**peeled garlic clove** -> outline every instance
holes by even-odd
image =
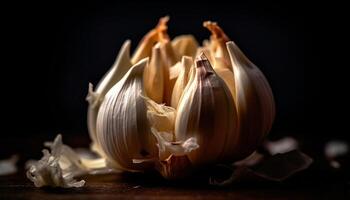
[[[107,159],[113,167],[129,171],[140,170],[145,170],[151,167],[148,163],[134,163],[133,160],[140,160],[157,157],[157,148],[155,144],[155,139],[150,129],[150,126],[147,119],[147,107],[144,99],[141,94],[144,94],[143,77],[144,69],[148,62],[148,58],[142,60],[133,66],[123,78],[115,85],[111,89],[106,95],[98,113],[97,124],[97,135],[98,141]]]
[[[164,82],[164,71],[163,73],[164,67],[165,67],[162,59],[161,52],[159,45],[157,45],[153,48],[152,52],[152,56],[149,64],[145,66],[144,75],[144,83],[145,89],[147,96],[157,103],[161,103],[163,102]]]
[[[240,124],[241,134],[240,142],[241,146],[241,149],[244,149],[244,154],[249,154],[254,151],[256,147],[260,144],[262,140],[270,130],[275,116],[275,105],[272,92],[267,80],[263,74],[242,52],[234,42],[231,41],[226,44],[233,68],[236,91],[236,105],[238,113],[238,119]],[[260,133],[259,137],[255,136]]]
[[[189,78],[189,72],[191,67],[193,63],[193,61],[191,57],[184,56],[182,59],[181,66],[181,71],[177,79],[173,89],[172,94],[171,107],[175,108],[176,109],[181,96],[188,82]]]
[[[93,142],[93,149],[100,153],[99,147],[95,145],[97,140],[96,137],[96,126],[97,114],[101,103],[105,95],[111,87],[119,81],[125,74],[131,66],[130,55],[130,40],[126,40],[120,50],[115,62],[108,72],[104,76],[98,84],[95,91],[93,91],[93,87],[91,83],[89,86],[89,92],[86,99],[89,103],[87,118],[88,130],[91,138]]]
[[[171,42],[173,49],[175,49],[179,56],[189,56],[193,58],[195,57],[197,50],[198,46],[199,46],[197,41],[196,40],[193,35],[182,35],[175,37]]]
[[[177,141],[184,141],[191,137],[195,137],[200,147],[187,155],[193,165],[198,165],[231,161],[240,153],[235,151],[239,135],[236,110],[234,102],[229,90],[224,82],[215,72],[211,66],[207,58],[202,54],[196,62],[196,71],[194,79],[191,83],[185,90],[178,105],[177,114],[175,125],[175,137]]]
[[[141,41],[135,51],[132,57],[131,62],[134,64],[138,62],[142,59],[150,56],[152,52],[152,47],[158,42],[162,40],[169,40],[169,39],[166,33],[167,29],[167,25],[166,25],[169,20],[169,16],[161,17],[156,27],[147,33]]]

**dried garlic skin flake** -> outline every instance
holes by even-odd
[[[77,181],[74,177],[80,176],[86,174],[102,174],[116,171],[106,166],[105,158],[91,159],[86,159],[77,154],[73,149],[66,145],[62,143],[62,137],[59,133],[53,142],[46,142],[45,146],[50,148],[50,151],[46,149],[43,150],[43,157],[38,161],[30,161],[26,163],[27,168],[29,168],[26,174],[27,178],[31,180],[36,187],[50,186],[51,187],[61,187],[65,188],[76,187],[80,187],[84,186],[85,182],[84,180]]]

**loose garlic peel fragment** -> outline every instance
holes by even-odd
[[[63,144],[61,135],[59,134],[53,142],[48,142],[44,144],[52,150],[50,151],[44,148],[43,152],[44,156],[38,161],[28,161],[26,165],[28,169],[29,168],[26,174],[28,178],[34,183],[36,187],[48,186],[69,188],[67,187],[81,187],[85,184],[84,180],[77,181],[73,178],[79,176],[86,174],[103,174],[115,172],[117,170],[107,167],[106,162],[104,158],[92,159],[88,159],[84,158],[78,154],[71,148],[68,146]]]
[[[99,159],[86,162],[79,158],[84,167],[77,167],[77,174],[91,173],[97,169],[124,171],[146,171],[156,169],[164,177],[170,179],[185,177],[198,167],[221,163],[231,163],[246,157],[255,151],[269,131],[274,120],[275,108],[273,97],[270,86],[262,73],[252,62],[247,59],[234,42],[233,43],[216,23],[208,21],[203,24],[212,34],[209,40],[204,41],[202,46],[198,46],[198,42],[190,35],[177,36],[173,41],[167,33],[167,24],[169,17],[160,18],[158,25],[146,34],[130,59],[130,41],[125,42],[119,53],[115,63],[100,82],[94,92],[90,84],[88,99],[89,104],[88,117],[88,125],[90,136],[92,140],[92,149],[100,155]],[[53,157],[57,163],[50,166],[46,164],[52,162],[47,151],[41,161],[33,164],[35,170],[28,170],[28,177],[34,182],[42,177],[48,171],[53,174],[57,171],[58,175],[53,175],[35,186],[49,185],[67,187],[77,187],[83,185],[71,179],[64,181],[51,181],[64,178],[61,165],[57,165],[63,158],[62,152],[56,153]],[[56,166],[54,170],[50,168]]]

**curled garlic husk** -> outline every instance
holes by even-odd
[[[204,41],[202,46],[198,46],[198,42],[190,35],[177,36],[173,41],[167,33],[167,24],[169,17],[160,18],[158,25],[145,35],[130,58],[130,41],[125,42],[119,54],[115,63],[102,79],[94,91],[90,83],[88,98],[89,103],[88,114],[88,126],[92,144],[92,149],[99,154],[102,163],[99,167],[103,169],[114,169],[118,171],[139,171],[158,170],[161,175],[170,179],[188,176],[197,168],[220,163],[231,163],[247,157],[255,151],[271,129],[275,114],[275,107],[272,91],[264,75],[242,52],[228,37],[216,23],[208,21],[203,24],[212,34],[209,40]],[[49,155],[45,153],[43,162],[47,164]],[[44,171],[48,170],[47,165],[43,167],[36,165]],[[89,168],[83,172],[90,173],[95,168]],[[68,180],[72,186],[76,185],[73,179]],[[59,184],[69,187],[66,183]],[[60,169],[56,162],[56,169]],[[34,177],[40,177],[41,173]]]
[[[45,146],[50,148],[50,151],[46,149],[42,151],[44,155],[39,161],[33,161],[31,160],[26,163],[26,167],[28,170],[26,173],[27,178],[33,182],[36,187],[50,186],[55,187],[62,187],[66,188],[73,187],[81,187],[85,184],[84,180],[77,181],[75,178],[76,177],[87,174],[104,174],[109,173],[116,172],[116,170],[112,168],[107,167],[105,158],[88,158],[76,152],[70,147],[62,143],[62,137],[59,133],[53,142],[46,142]]]

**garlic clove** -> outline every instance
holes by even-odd
[[[215,72],[211,66],[208,59],[202,54],[196,61],[196,70],[194,79],[189,86],[185,89],[178,105],[175,126],[175,136],[177,141],[184,141],[192,137],[196,138],[199,148],[188,154],[189,160],[195,165],[200,165],[218,162],[232,161],[238,152],[233,151],[237,144],[239,130],[238,132],[237,115],[235,105],[229,90],[224,82]]]
[[[232,71],[225,67],[216,67],[218,68],[214,68],[215,72],[223,79],[230,91],[230,92],[234,99],[235,101],[236,91],[234,77],[234,75]],[[217,65],[221,65],[221,63],[224,63],[222,58],[215,58],[216,62]]]
[[[197,41],[196,40],[193,35],[182,35],[175,37],[171,42],[173,49],[175,49],[179,56],[189,56],[193,58],[195,57],[197,50],[198,46],[199,46]]]
[[[92,147],[96,152],[101,153],[100,149],[97,144],[96,133],[96,124],[97,114],[101,103],[105,95],[111,87],[119,81],[125,74],[131,66],[130,55],[130,40],[125,41],[120,50],[115,62],[110,69],[104,76],[101,80],[97,85],[95,91],[93,91],[93,85],[89,83],[89,91],[86,99],[89,103],[87,118],[88,129],[90,137],[93,142]]]
[[[152,56],[148,65],[146,65],[144,72],[144,85],[147,96],[153,100],[158,103],[162,103],[163,102],[164,82],[164,64],[162,59],[161,52],[159,45],[157,45],[153,48],[152,52]]]
[[[165,64],[164,67],[164,77],[165,75],[164,82],[164,104],[165,102],[167,106],[171,104],[171,97],[174,85],[179,74],[181,69],[179,61],[179,57],[174,50],[170,42],[165,42],[160,44],[163,57],[163,60]]]
[[[233,68],[236,93],[235,101],[238,113],[238,119],[240,124],[241,134],[240,142],[241,146],[242,155],[248,155],[253,152],[262,141],[271,128],[275,115],[275,105],[272,91],[268,82],[262,72],[247,58],[233,41],[226,43]]]
[[[106,95],[98,113],[97,122],[97,135],[98,141],[111,166],[115,168],[130,171],[140,171],[152,168],[152,164],[146,162],[134,163],[134,160],[142,160],[156,157],[158,152],[155,143],[155,139],[150,129],[150,126],[147,119],[147,107],[142,94],[144,94],[143,77],[144,69],[148,62],[148,57],[135,64],[121,80],[115,85],[114,85]]]
[[[182,58],[181,67],[181,71],[177,79],[176,80],[172,93],[171,106],[172,107],[176,109],[181,96],[189,80],[189,72],[193,64],[193,60],[191,57],[185,56]]]
[[[207,45],[210,50],[211,51],[214,58],[214,69],[217,68],[226,68],[232,71],[232,67],[230,62],[228,53],[226,47],[226,42],[231,41],[228,37],[224,32],[217,24],[216,22],[207,21],[203,23],[203,26],[207,28],[211,33],[212,34],[210,40],[210,41]],[[222,58],[219,63],[215,58]]]
[[[131,60],[132,64],[136,64],[138,62],[142,59],[150,56],[152,52],[152,48],[157,42],[165,40],[169,40],[168,36],[166,33],[167,29],[167,25],[166,25],[169,20],[169,16],[161,17],[156,27],[147,33],[143,38],[136,49],[133,55]]]
[[[160,43],[160,46],[164,62],[167,67],[170,68],[177,63],[180,59],[180,55],[176,52],[171,43],[170,39],[166,40],[162,40]]]

